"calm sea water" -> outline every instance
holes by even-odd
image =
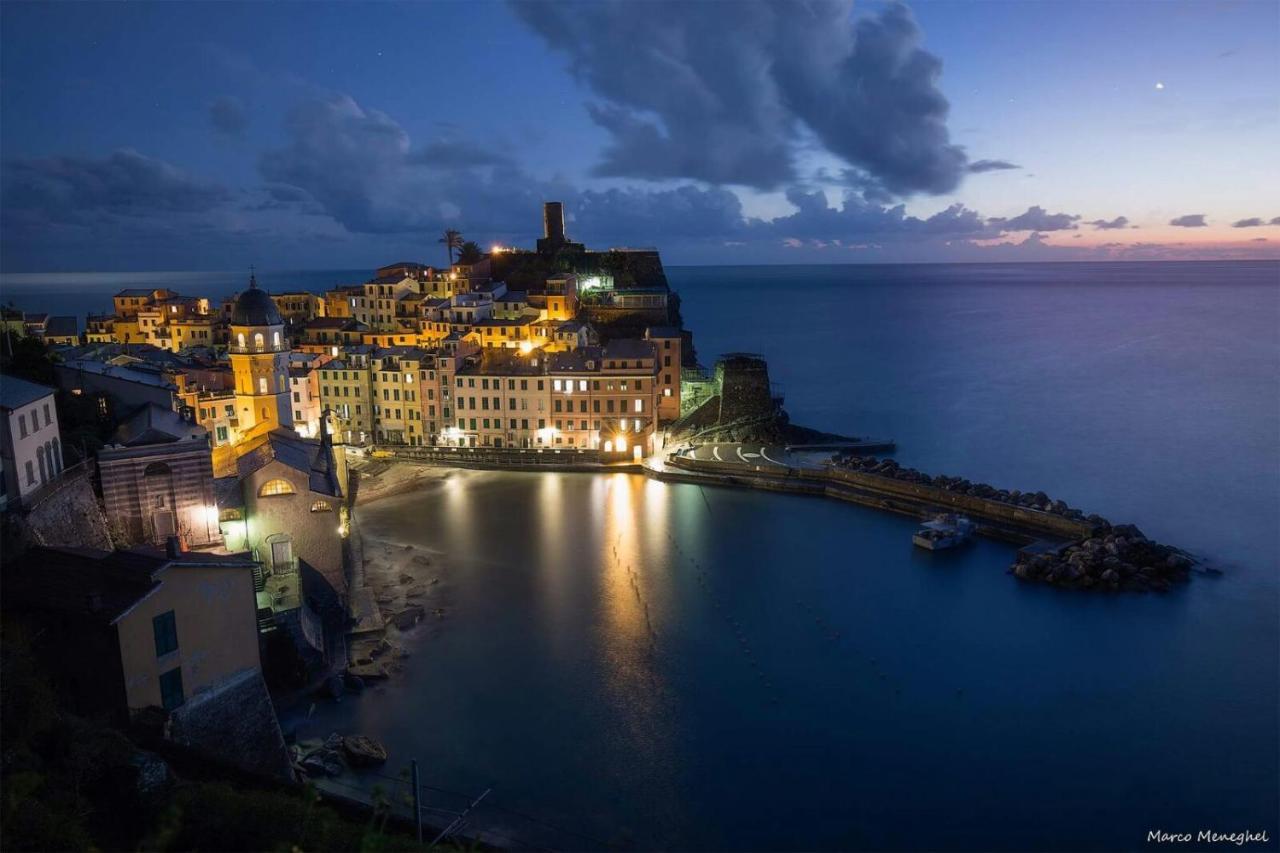
[[[1280,613],[1280,264],[1179,264],[670,269],[704,364],[728,349],[764,353],[795,421],[824,429],[896,437],[900,462],[1010,487],[1039,489],[1208,556],[1228,570],[1222,579],[1200,577],[1167,596],[1094,596],[1021,585],[1005,573],[1013,550],[984,540],[954,554],[923,554],[910,547],[911,520],[817,499],[659,484],[636,476],[458,472],[426,490],[378,501],[359,512],[366,537],[433,551],[444,619],[413,636],[405,674],[377,693],[318,708],[311,729],[370,732],[392,748],[391,773],[416,756],[426,783],[468,792],[493,787],[493,801],[624,846],[690,849],[1131,849],[1145,846],[1147,831],[1265,830],[1277,838]]]

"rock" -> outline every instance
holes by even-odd
[[[415,578],[411,575],[402,573],[398,579],[399,584],[403,586],[414,582]]]
[[[392,620],[396,627],[402,630],[405,630],[414,626],[425,616],[425,608],[420,605],[412,605],[393,615]]]
[[[1114,584],[1118,583],[1121,574],[1114,568],[1109,568],[1101,574],[1101,579],[1107,583]]]
[[[423,566],[427,566],[431,564],[431,560],[427,557],[423,555],[416,555],[410,559],[412,563]]]
[[[336,751],[341,749],[343,741],[343,736],[336,732],[332,732],[326,740],[320,749],[325,750]]]
[[[366,686],[364,681],[360,676],[347,672],[345,675],[344,682],[347,689],[354,694],[359,694],[363,692]]]
[[[383,745],[368,736],[358,735],[345,738],[343,744],[344,751],[348,760],[353,767],[367,767],[379,765],[385,763],[388,757],[387,751]]]
[[[347,673],[358,677],[367,683],[374,680],[384,680],[389,677],[386,669],[381,664],[373,663],[353,666],[348,667]]]
[[[1138,540],[1147,541],[1147,537],[1134,525],[1130,524],[1118,525],[1113,528],[1114,533],[1118,536],[1123,536],[1130,540]]]

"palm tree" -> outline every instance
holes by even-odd
[[[461,249],[463,242],[461,232],[454,229],[447,229],[438,241],[440,243],[446,245],[449,257],[449,263],[451,267],[454,262],[454,258],[453,253],[454,249]]]
[[[472,241],[467,241],[461,244],[458,260],[462,264],[475,264],[481,260],[483,253],[479,245]]]

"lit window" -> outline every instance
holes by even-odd
[[[634,399],[634,411],[638,413],[643,411],[643,399]]]
[[[260,497],[289,495],[296,494],[293,486],[286,480],[277,478],[269,481],[262,486],[258,493]]]
[[[314,513],[321,512],[328,512],[333,510],[330,504],[322,500],[316,500],[311,506],[310,511]]]
[[[265,339],[262,333],[255,333],[254,338],[254,345],[256,350],[262,350],[264,346]]]
[[[556,378],[553,382],[553,391],[560,391],[562,388],[562,381]]]

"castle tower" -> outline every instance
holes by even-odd
[[[249,289],[241,293],[235,303],[231,317],[229,356],[235,380],[236,414],[242,436],[252,430],[268,431],[279,428],[292,428],[293,420],[289,394],[288,371],[289,344],[285,334],[284,322],[274,302],[266,292],[258,288],[256,278],[251,275]]]

